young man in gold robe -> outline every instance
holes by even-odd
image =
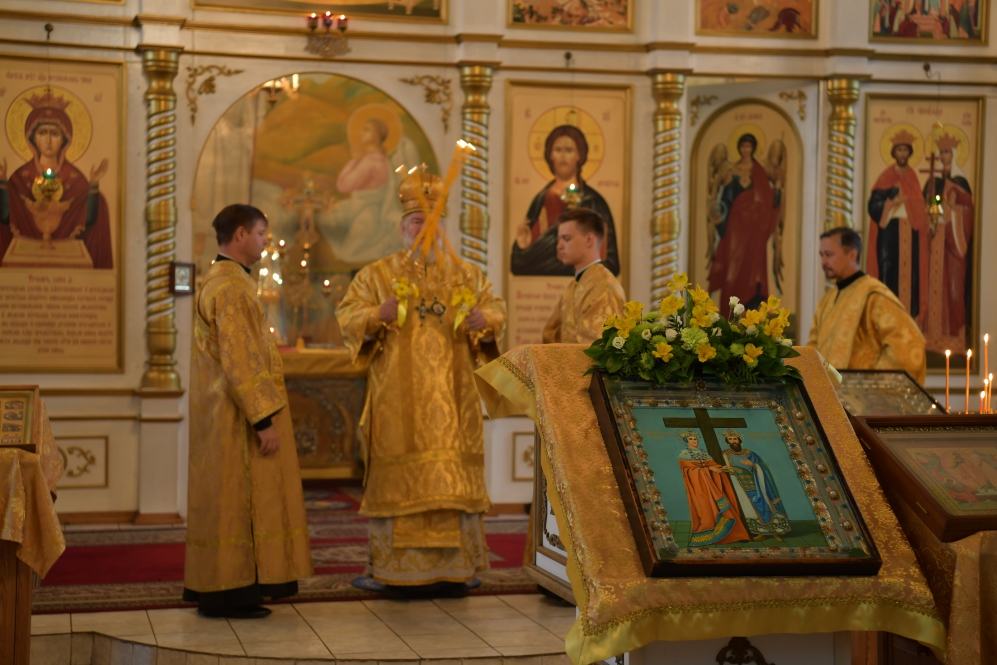
[[[606,319],[613,313],[622,314],[625,301],[625,293],[617,278],[602,264],[600,256],[601,247],[605,234],[605,224],[600,214],[588,208],[575,208],[563,212],[557,219],[558,230],[557,257],[563,264],[573,267],[575,275],[545,326],[542,338],[544,343],[590,344],[601,336]]]
[[[488,567],[482,516],[490,507],[485,485],[482,411],[473,376],[477,365],[498,357],[497,341],[504,328],[507,313],[502,299],[492,294],[492,285],[476,266],[458,261],[437,242],[425,258],[418,249],[399,251],[364,267],[355,277],[336,311],[346,346],[356,362],[369,357],[368,399],[361,425],[361,454],[365,467],[365,491],[360,512],[370,518],[371,577],[355,580],[357,587],[382,589],[391,597],[463,597],[476,573]],[[407,248],[411,249],[436,199],[444,199],[439,177],[417,172],[405,178],[398,189],[404,213],[400,228]],[[456,300],[464,294],[463,308]]]
[[[861,238],[853,229],[836,228],[821,234],[820,251],[822,267],[827,278],[836,282],[836,287],[825,294],[818,304],[807,345],[816,347],[827,362],[837,369],[882,369],[905,370],[919,383],[923,384],[926,372],[925,340],[917,324],[891,290],[883,282],[860,271]]]
[[[297,594],[297,580],[312,575],[311,555],[297,455],[279,353],[257,297],[257,285],[250,275],[250,266],[258,261],[266,244],[267,219],[261,211],[249,205],[229,205],[213,221],[220,253],[202,279],[195,306],[190,388],[190,425],[187,536],[183,600],[199,603],[200,613],[211,617],[258,618],[270,615],[270,610],[259,605],[264,597],[281,598]]]

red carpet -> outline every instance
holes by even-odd
[[[43,587],[78,585],[125,584],[160,582],[178,582],[183,580],[185,548],[181,534],[174,531],[165,533],[177,542],[70,545],[42,582]],[[358,514],[359,501],[340,490],[308,490],[306,494],[307,513],[316,575],[359,574],[363,572],[368,555],[367,519]],[[487,533],[496,530],[490,522],[486,532],[491,568],[517,568],[521,565],[526,533]],[[100,533],[114,534],[107,539],[121,541],[127,533],[154,535],[158,531],[111,532],[88,532],[86,542],[100,541]]]

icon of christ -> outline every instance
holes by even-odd
[[[733,472],[733,468],[718,463],[711,454],[699,449],[699,436],[693,430],[684,430],[677,435],[687,446],[679,453],[678,458],[689,505],[691,528],[689,547],[704,546],[747,541],[751,538],[741,518],[734,487],[728,474]]]
[[[771,537],[779,540],[791,530],[788,517],[771,471],[758,454],[742,447],[743,441],[740,434],[732,430],[727,430],[723,435],[729,447],[722,453],[727,465],[733,470],[732,481],[741,509],[745,524],[756,541]]]

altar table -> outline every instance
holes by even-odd
[[[589,394],[590,377],[583,374],[592,362],[578,345],[520,346],[477,372],[476,381],[491,418],[525,414],[536,422],[542,445],[540,459],[567,562],[566,571],[580,613],[566,640],[566,652],[576,665],[585,665],[629,652],[647,655],[643,647],[659,641],[684,642],[779,634],[844,633],[850,631],[886,631],[916,640],[944,658],[945,630],[927,582],[828,379],[822,359],[814,349],[798,348],[802,355],[787,362],[799,367],[818,416],[884,561],[879,575],[866,577],[646,578],[641,564]]]

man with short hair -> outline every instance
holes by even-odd
[[[612,314],[622,314],[626,294],[616,277],[601,263],[600,254],[605,232],[605,224],[600,214],[588,208],[575,208],[563,212],[557,219],[558,232],[557,255],[561,262],[574,268],[575,278],[568,286],[543,329],[543,343],[590,344],[601,337],[605,321]]]
[[[918,383],[923,383],[926,375],[925,340],[916,323],[887,285],[860,271],[861,237],[852,229],[842,227],[827,231],[820,236],[820,252],[822,267],[827,278],[836,282],[836,287],[825,294],[818,304],[807,345],[816,347],[828,363],[837,369],[905,369]]]
[[[198,603],[200,613],[210,617],[258,618],[270,615],[270,610],[260,606],[263,597],[282,598],[297,594],[297,581],[313,574],[298,460],[279,353],[257,296],[257,288],[249,267],[259,260],[267,241],[267,219],[261,211],[249,205],[229,205],[212,221],[219,245],[219,254],[204,276],[195,302],[194,339],[191,363],[187,537],[183,600]]]
[[[354,580],[355,586],[382,591],[393,598],[466,597],[469,583],[488,563],[482,516],[491,506],[485,486],[483,424],[481,405],[473,377],[477,364],[498,358],[497,341],[505,326],[506,312],[503,300],[493,294],[491,284],[478,267],[456,259],[434,236],[427,257],[414,245],[433,205],[446,198],[438,176],[414,171],[401,182],[399,193],[404,213],[400,226],[406,248],[365,266],[356,275],[336,311],[345,344],[355,362],[369,358],[367,406],[361,419],[361,455],[365,468],[365,490],[360,513],[370,518],[370,578]]]

